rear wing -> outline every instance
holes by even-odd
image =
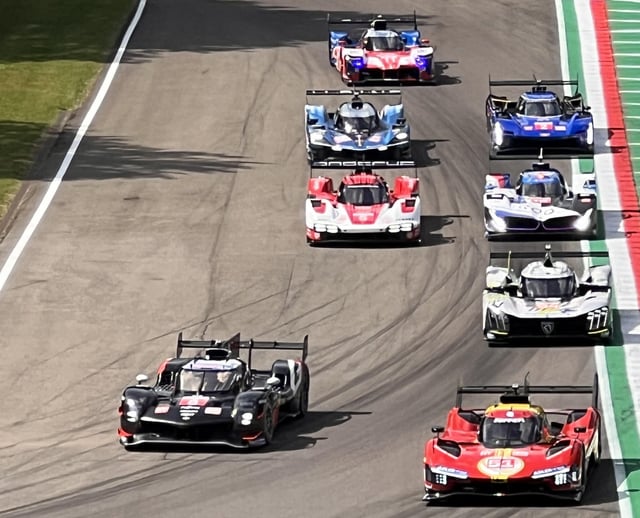
[[[248,365],[250,369],[253,350],[257,349],[262,350],[294,350],[301,351],[301,358],[303,362],[305,362],[308,354],[308,335],[305,335],[302,342],[290,342],[268,341],[257,341],[253,339],[246,341],[239,341],[239,347],[243,349],[248,349]]]
[[[186,349],[197,349],[201,351],[212,350],[227,351],[227,357],[237,357],[240,346],[240,333],[237,333],[230,338],[225,340],[218,340],[214,339],[210,340],[187,340],[183,339],[183,334],[181,331],[178,335],[176,350],[176,358],[180,358],[185,348]]]
[[[491,94],[492,87],[507,87],[511,86],[530,87],[532,92],[541,91],[546,91],[548,86],[570,86],[575,87],[574,91],[574,95],[578,93],[579,87],[579,83],[577,79],[573,80],[553,79],[538,79],[534,76],[532,79],[522,80],[492,80],[490,75],[489,78],[489,89]]]
[[[492,251],[490,254],[490,261],[494,259],[533,259],[540,258],[542,254],[538,252],[524,252],[516,251],[496,252]],[[609,254],[608,251],[561,251],[557,252],[553,252],[553,257],[566,258],[585,258],[589,257],[600,258],[608,258]],[[546,259],[548,254],[552,251],[548,248],[544,257]]]
[[[348,160],[328,160],[326,161],[315,161],[311,162],[309,172],[312,177],[314,169],[319,170],[349,170],[356,171],[366,169],[374,170],[381,169],[399,169],[414,168],[414,176],[418,176],[416,162],[412,160],[378,160],[370,161]]]
[[[372,96],[391,95],[400,96],[400,103],[402,99],[402,91],[398,89],[357,89],[307,89],[305,92],[307,99],[307,105],[309,96],[350,96],[354,97],[365,96]]]
[[[523,385],[516,384],[508,385],[490,385],[458,386],[456,392],[456,400],[455,404],[456,408],[462,409],[463,396],[471,394],[501,394],[500,403],[530,403],[529,396],[533,394],[561,394],[565,395],[569,394],[591,394],[592,398],[591,405],[594,408],[598,408],[599,387],[598,386],[598,376],[596,372],[594,375],[592,385],[530,385],[528,381],[528,372],[525,377]]]
[[[367,25],[377,29],[376,24],[380,27],[384,26],[385,29],[387,24],[406,24],[412,26],[414,30],[418,29],[416,12],[414,10],[412,15],[394,17],[372,16],[369,18],[332,18],[331,13],[327,13],[327,24],[329,28],[333,25],[349,25],[353,26],[358,25]]]
[[[254,349],[269,350],[298,350],[302,352],[302,361],[305,362],[308,354],[308,335],[305,335],[302,342],[257,341],[253,339],[245,341],[240,341],[240,333],[237,333],[230,338],[225,340],[184,340],[181,331],[178,336],[176,354],[176,358],[180,358],[185,349],[197,349],[213,359],[217,359],[238,358],[241,349],[248,349],[248,366],[251,367],[251,360],[252,354]]]

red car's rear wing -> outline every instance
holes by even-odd
[[[526,375],[523,385],[516,384],[510,385],[490,385],[458,386],[456,393],[456,408],[462,408],[463,395],[468,394],[501,394],[500,402],[509,403],[529,403],[529,395],[534,394],[592,394],[592,399],[591,406],[598,409],[598,399],[599,395],[598,382],[598,376],[595,372],[592,385],[530,385]]]
[[[414,9],[413,15],[393,17],[385,17],[381,15],[375,16],[372,15],[370,18],[332,18],[330,13],[327,14],[327,26],[336,25],[367,25],[369,26],[374,23],[397,24],[411,24],[414,30],[418,29],[416,13]]]

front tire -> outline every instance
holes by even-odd
[[[263,437],[265,441],[265,445],[268,445],[272,442],[275,431],[274,409],[272,405],[268,403],[265,406],[263,418]]]

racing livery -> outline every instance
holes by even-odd
[[[404,115],[404,109],[400,90],[306,90],[307,102],[305,106],[306,134],[306,145],[309,161],[321,161],[331,158],[354,158],[363,160],[393,158],[398,159],[411,159],[410,127]],[[346,96],[352,96],[350,101],[342,102],[334,112],[329,112],[325,106],[309,104],[308,96]],[[362,95],[370,96],[385,95],[399,96],[399,103],[385,105],[379,112],[372,103],[361,99]]]
[[[423,39],[417,25],[415,10],[413,16],[385,19],[380,15],[372,19],[332,19],[330,13],[327,18],[329,33],[328,47],[330,64],[335,67],[347,84],[362,84],[370,82],[421,83],[431,83],[435,82],[434,61],[434,47],[430,45],[428,40]],[[390,28],[388,24],[403,25],[411,24],[409,29],[397,30]],[[357,27],[350,31],[336,30],[332,27],[340,25]]]
[[[148,378],[143,374],[137,376],[138,385],[127,387],[123,392],[119,409],[120,425],[118,432],[121,444],[127,449],[148,445],[186,444],[193,445],[220,445],[242,448],[258,447],[269,444],[279,423],[288,417],[302,417],[307,413],[309,389],[309,372],[305,362],[308,348],[308,338],[298,343],[279,342],[241,341],[239,333],[226,341],[183,340],[181,332],[178,338],[176,356],[163,361],[158,369],[155,384],[151,386],[144,385]],[[252,367],[252,353],[262,349],[279,350],[298,350],[302,356],[298,359],[279,359],[274,361],[270,370],[259,370]],[[198,350],[194,357],[183,357],[182,353],[187,348]],[[240,349],[248,350],[248,361],[241,360]]]
[[[529,385],[525,377],[524,387],[517,384],[509,386],[461,386],[457,390],[455,407],[450,410],[445,426],[436,426],[431,429],[435,436],[426,442],[424,452],[424,502],[460,495],[508,496],[538,494],[581,503],[592,469],[600,462],[601,448],[600,438],[601,416],[598,407],[598,383],[595,375],[593,386],[547,385]],[[560,395],[565,394],[591,394],[591,406],[558,410],[545,409],[529,399],[534,394]],[[499,402],[484,408],[469,408],[462,405],[465,394],[501,394]]]
[[[392,168],[415,167],[415,163],[411,161],[391,162],[327,161],[312,163],[311,172],[315,169],[353,169],[352,173],[342,178],[337,190],[334,190],[333,179],[328,176],[310,176],[308,184],[308,192],[305,209],[307,243],[314,244],[328,241],[362,239],[381,240],[395,240],[408,243],[420,243],[421,206],[419,192],[419,179],[415,176],[400,175],[395,178],[392,190],[381,175],[374,171],[379,168]]]
[[[486,287],[483,293],[483,331],[485,339],[495,343],[521,338],[541,337],[546,339],[563,338],[586,338],[596,341],[605,341],[611,336],[612,324],[610,307],[611,299],[611,268],[609,264],[587,267],[581,280],[567,262],[554,260],[551,254],[551,246],[547,243],[544,260],[531,262],[524,267],[518,277],[510,266],[511,259],[523,259],[535,257],[526,252],[491,252],[491,260],[499,258],[508,260],[507,267],[498,267],[491,264],[486,268]],[[567,258],[608,257],[608,252],[575,252],[562,252],[557,255]]]
[[[490,239],[507,235],[522,234],[547,233],[570,235],[578,238],[593,237],[597,236],[597,200],[595,174],[584,175],[585,179],[581,192],[574,192],[562,173],[543,161],[541,156],[539,161],[521,172],[515,186],[511,182],[510,174],[490,174],[486,176],[484,200],[484,215],[485,235]]]
[[[589,107],[584,105],[583,98],[578,91],[578,82],[562,80],[535,80],[523,80],[489,81],[490,93],[486,101],[486,118],[491,147],[490,156],[494,158],[504,155],[541,148],[552,149],[562,152],[593,154],[594,138],[593,118]],[[505,96],[494,95],[491,87],[515,87],[530,87],[516,100],[512,100]],[[560,97],[547,87],[554,86],[576,86],[573,95]]]

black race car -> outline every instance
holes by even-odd
[[[127,387],[123,392],[119,409],[120,425],[118,432],[121,444],[127,449],[148,444],[224,445],[239,448],[257,447],[269,444],[279,423],[288,417],[299,418],[307,413],[310,379],[306,359],[308,348],[308,336],[301,342],[241,341],[239,333],[227,340],[183,340],[181,332],[178,338],[176,356],[161,363],[154,386],[144,385],[148,378],[143,374],[136,376],[137,385]],[[285,350],[299,350],[302,356],[297,359],[277,359],[269,370],[252,369],[252,354],[256,349]],[[199,350],[194,356],[182,357],[182,351],[187,348]],[[241,349],[247,349],[247,361],[240,358]]]

